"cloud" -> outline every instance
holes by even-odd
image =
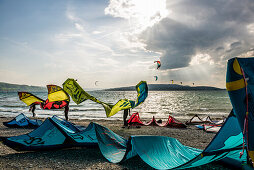
[[[169,80],[174,79],[181,81],[198,81],[204,84],[210,83],[217,86],[224,87],[226,66],[227,60],[233,57],[249,57],[253,56],[254,34],[254,5],[252,0],[244,0],[240,3],[236,0],[211,0],[190,0],[160,1],[165,4],[165,8],[157,8],[156,12],[152,12],[144,18],[138,9],[139,5],[136,1],[114,0],[110,0],[109,6],[105,9],[105,13],[117,17],[123,18],[127,20],[131,23],[131,28],[126,36],[130,42],[137,42],[142,45],[143,49],[159,54],[162,65],[157,75],[161,76],[160,81],[169,82]],[[148,4],[153,2],[152,1],[142,2],[143,8]],[[153,68],[152,63],[148,69]],[[153,22],[154,17],[158,19]],[[149,20],[151,24],[147,24]]]
[[[80,24],[79,23],[75,23],[75,25],[76,29],[80,31],[84,31],[84,27]]]
[[[168,11],[166,8],[166,0],[137,0],[139,1],[133,0],[110,0],[110,2],[107,8],[105,8],[105,14],[108,15],[115,17],[123,18],[128,20],[131,27],[131,32],[140,33],[138,32],[142,31],[148,27],[153,25],[161,20],[168,15]]]
[[[211,1],[207,0],[203,1],[193,0],[186,0],[182,1],[175,1],[177,2],[168,1],[167,8],[171,12],[170,15],[151,27],[142,32],[139,36],[139,40],[146,45],[147,50],[162,52],[161,59],[162,65],[161,69],[172,69],[188,67],[195,56],[199,54],[207,54],[212,57],[214,61],[226,60],[232,57],[235,57],[247,52],[254,44],[253,40],[254,36],[253,32],[254,14],[254,6],[251,0],[243,0],[240,5],[238,1],[217,0]]]
[[[92,34],[101,34],[103,32],[99,31],[93,31]]]

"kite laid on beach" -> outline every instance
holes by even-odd
[[[161,62],[159,61],[154,61],[154,63],[157,63],[157,68],[158,70],[161,66]]]
[[[35,128],[39,127],[42,123],[42,121],[37,119],[30,119],[22,113],[20,114],[10,121],[8,122],[3,122],[3,125],[7,126],[5,127],[16,128]]]
[[[107,128],[95,123],[90,123],[86,129],[81,130],[73,124],[58,117],[54,116],[45,120],[42,125],[30,133],[18,136],[8,137],[0,137],[4,145],[5,145],[18,151],[32,151],[56,149],[75,147],[79,147],[83,146],[89,148],[99,147],[102,154],[109,162],[115,163],[119,163],[128,159],[138,156],[146,163],[153,168],[158,169],[185,169],[199,166],[213,162],[219,161],[222,163],[226,163],[236,168],[240,168],[246,164],[247,160],[246,151],[240,159],[239,156],[239,152],[243,143],[242,138],[243,136],[239,127],[237,118],[233,115],[230,115],[225,123],[206,149],[202,151],[202,150],[186,146],[182,144],[176,139],[164,136],[137,136],[133,135],[126,139]]]
[[[103,102],[92,96],[83,90],[77,82],[73,79],[68,78],[63,84],[63,89],[72,97],[73,101],[77,104],[79,104],[84,101],[89,99],[97,103],[102,105],[104,107],[107,117],[110,117],[114,115],[121,110],[132,108],[136,107],[143,102],[144,102],[148,94],[148,90],[147,83],[144,81],[142,81],[136,85],[136,89],[138,94],[136,104],[135,101],[134,101],[126,99],[121,99],[114,105]]]
[[[141,120],[138,112],[134,113],[130,116],[130,117],[128,121],[128,125],[133,126],[139,126],[137,125],[146,126],[156,126],[165,127],[182,128],[186,128],[187,126],[179,121],[177,120],[173,117],[169,115],[168,120],[164,123],[158,123],[155,118],[154,115],[152,119],[152,120],[147,123],[142,122]]]
[[[207,116],[203,118],[200,118],[196,113],[191,119],[186,122],[187,125],[195,125],[207,123],[213,124],[216,122],[212,121],[213,120],[209,117],[211,116]]]

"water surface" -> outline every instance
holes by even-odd
[[[168,116],[170,114],[177,118],[181,118],[188,119],[197,113],[200,117],[204,117],[205,115],[209,115],[212,117],[220,117],[228,115],[232,107],[226,90],[219,91],[149,91],[149,94],[145,102],[136,108],[131,110],[131,112],[139,112],[142,119],[150,119],[153,115],[157,118],[166,119]],[[118,113],[110,118],[106,118],[106,115],[102,106],[89,100],[77,105],[71,100],[70,105],[69,118],[82,119],[122,119],[122,115],[123,111],[118,112]],[[28,116],[33,115],[28,111],[29,107],[21,101],[19,99],[17,93],[0,93],[0,116],[9,117],[13,117],[19,114],[19,113],[23,113]],[[109,103],[114,104],[120,99],[126,98],[132,100],[136,100],[137,95],[136,91],[91,91],[90,94],[102,101]],[[37,105],[35,112],[38,117],[50,117],[53,115],[57,115],[64,118],[63,110],[41,110]],[[35,95],[43,99],[47,99],[47,93],[32,93]]]

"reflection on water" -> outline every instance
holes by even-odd
[[[213,117],[218,117],[227,116],[231,109],[231,104],[228,96],[227,91],[149,91],[149,94],[145,102],[136,108],[131,111],[134,112],[140,112],[141,118],[145,118],[150,119],[153,115],[157,118],[167,118],[170,113],[177,118],[191,118],[194,114],[205,115],[209,115]],[[122,119],[122,111],[110,118],[106,118],[106,115],[102,106],[89,100],[88,100],[78,105],[76,105],[72,100],[70,104],[69,118],[84,119]],[[20,113],[23,113],[30,117],[32,114],[28,112],[28,108],[23,102],[18,99],[17,93],[0,93],[0,116],[15,116]],[[126,98],[132,100],[136,100],[137,93],[134,91],[123,91],[119,92],[107,91],[94,91],[89,93],[100,100],[109,103],[114,104],[120,99]],[[38,117],[48,117],[53,115],[57,115],[63,117],[63,110],[41,110],[38,105],[35,112]],[[46,99],[47,97],[47,93],[33,93],[41,98]]]

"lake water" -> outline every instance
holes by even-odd
[[[150,91],[145,102],[136,108],[131,110],[131,112],[139,112],[142,119],[150,119],[154,116],[161,119],[167,119],[169,114],[173,115],[175,118],[188,119],[197,114],[203,117],[207,115],[218,118],[228,115],[232,107],[226,90],[222,90],[220,91]],[[118,112],[117,114],[109,118],[107,118],[102,106],[89,100],[77,105],[71,100],[69,114],[69,118],[82,119],[122,119],[122,115],[123,111]],[[28,116],[32,116],[32,114],[28,111],[29,107],[21,101],[19,99],[17,93],[0,93],[0,116],[9,117],[13,117],[21,113],[23,113]],[[137,91],[90,91],[89,94],[104,102],[114,104],[120,99],[126,98],[132,100],[136,100],[137,95]],[[53,115],[57,115],[64,118],[63,110],[41,110],[37,105],[35,112],[37,117],[47,118]],[[35,95],[43,99],[47,99],[47,93],[32,93]]]

